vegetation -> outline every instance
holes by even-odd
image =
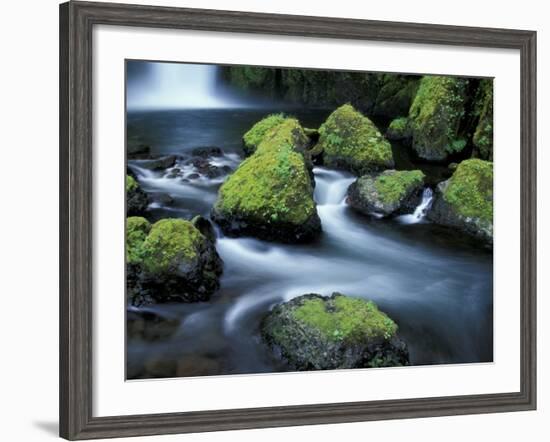
[[[243,148],[246,155],[251,155],[256,149],[268,131],[269,131],[287,119],[284,114],[280,113],[278,114],[271,114],[255,124],[249,131],[247,131],[243,137]]]
[[[424,180],[424,174],[419,170],[414,170],[412,171],[394,171],[390,174],[388,173],[380,174],[375,181],[375,186],[378,196],[383,203],[390,204],[398,203],[401,200],[410,192],[411,188],[415,188],[422,185]]]
[[[287,119],[269,132],[264,138],[253,155],[241,163],[239,167],[220,188],[214,211],[225,216],[234,216],[260,222],[283,222],[299,225],[307,221],[317,211],[312,196],[313,189],[303,156],[296,151],[296,139],[305,139],[305,134],[295,119]]]
[[[126,193],[130,193],[135,191],[138,190],[139,186],[137,182],[132,176],[128,175],[126,175]]]
[[[393,159],[391,146],[371,121],[353,108],[349,103],[340,107],[331,114],[319,130],[320,136],[318,144],[323,148],[325,165],[329,167],[343,168],[360,175],[377,170],[393,167]]]
[[[413,141],[413,146],[420,157],[430,160],[441,160],[446,158],[449,154],[459,152],[466,146],[466,140],[459,132],[461,120],[465,113],[465,107],[467,80],[455,77],[433,76],[423,76],[418,90],[409,112],[409,118]]]
[[[126,260],[128,264],[139,264],[141,261],[141,248],[151,228],[151,224],[144,218],[135,216],[127,218],[126,225]]]
[[[484,79],[480,83],[475,112],[479,118],[478,123],[473,136],[473,143],[478,150],[479,156],[483,159],[492,161],[493,155],[493,85],[492,80]]]
[[[371,301],[366,301],[362,299],[349,297],[337,294],[326,301],[321,298],[313,298],[305,300],[302,305],[293,311],[293,315],[296,320],[316,329],[324,336],[331,340],[339,340],[356,342],[361,340],[390,339],[397,333],[397,325]]]
[[[478,159],[469,159],[460,163],[453,174],[444,192],[444,200],[451,205],[456,212],[465,217],[477,218],[483,221],[492,223],[493,215],[493,163]]]
[[[152,226],[148,235],[142,244],[140,252],[142,268],[149,274],[162,274],[175,273],[182,263],[189,263],[195,259],[201,246],[206,242],[206,238],[188,221],[180,219],[164,219],[157,222]]]

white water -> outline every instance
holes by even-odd
[[[425,217],[427,213],[431,206],[433,199],[433,192],[428,186],[423,190],[422,197],[420,204],[416,208],[413,214],[408,214],[397,217],[398,221],[404,224],[413,224],[421,222]]]
[[[151,62],[145,77],[136,83],[128,83],[127,98],[127,106],[129,110],[179,109],[247,107],[234,98],[216,88],[216,82],[218,70],[218,66],[194,64]]]

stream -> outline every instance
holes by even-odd
[[[285,367],[260,340],[259,326],[264,315],[276,304],[307,293],[329,295],[334,291],[374,301],[398,323],[400,336],[408,343],[411,365],[488,362],[493,360],[492,254],[461,234],[427,222],[424,217],[432,198],[432,190],[426,187],[421,203],[415,213],[391,219],[380,220],[357,215],[345,203],[346,190],[356,177],[344,172],[316,167],[314,195],[323,230],[320,240],[310,245],[290,245],[271,243],[251,238],[227,238],[218,231],[216,247],[225,264],[220,290],[206,303],[161,304],[141,308],[151,313],[169,319],[172,329],[168,335],[150,341],[127,336],[127,375],[128,379],[160,377],[220,375],[286,371]],[[242,160],[241,137],[254,123],[273,110],[269,109],[196,109],[196,110],[129,112],[127,122],[129,142],[138,139],[154,147],[154,153],[186,155],[197,146],[219,146],[225,154],[211,159],[214,164],[234,170]],[[201,177],[184,181],[167,178],[165,172],[155,172],[142,168],[139,161],[129,161],[129,166],[134,172],[145,191],[168,193],[174,201],[168,206],[157,202],[150,206],[151,218],[207,216],[215,200],[217,191],[226,176],[210,179]],[[318,127],[331,111],[288,109],[307,127]],[[183,170],[184,176],[194,177],[192,167]],[[407,168],[409,163],[401,163],[396,155],[397,168]],[[394,143],[394,152],[406,149]]]

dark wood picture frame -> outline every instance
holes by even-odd
[[[301,425],[528,410],[536,409],[536,31],[480,28],[298,16],[82,2],[69,2],[60,5],[60,436],[70,440]],[[520,392],[507,393],[377,401],[142,415],[96,417],[92,416],[92,189],[92,28],[97,24],[314,37],[515,49],[520,51],[521,77],[521,269],[521,349]]]

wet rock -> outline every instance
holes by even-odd
[[[126,190],[127,212],[128,216],[142,215],[146,212],[148,205],[148,198],[146,193],[144,192],[136,179],[129,175],[126,175]]]
[[[157,193],[151,193],[149,194],[149,198],[152,202],[157,203],[164,206],[171,206],[174,202],[174,200],[169,194],[156,192]]]
[[[380,174],[361,177],[351,184],[348,190],[347,203],[354,209],[361,213],[369,215],[386,216],[401,214],[412,213],[420,202],[424,183],[424,175],[420,170],[406,171],[387,170]]]
[[[221,148],[216,146],[204,146],[195,148],[191,151],[191,155],[197,157],[205,158],[212,157],[219,157],[223,155],[223,152]]]
[[[346,170],[359,175],[380,171],[393,167],[394,162],[390,143],[384,138],[372,121],[357,111],[351,105],[347,104],[340,107],[331,114],[319,130],[320,136],[316,149],[322,150],[324,165],[328,167]]]
[[[313,196],[312,180],[303,155],[298,151],[298,147],[293,144],[301,128],[296,120],[288,119],[269,132],[257,148],[254,154],[244,161],[232,175],[227,179],[218,192],[218,198],[212,211],[212,218],[226,234],[231,236],[248,235],[271,241],[288,242],[307,242],[317,237],[322,229]]]
[[[215,243],[216,241],[216,234],[213,226],[211,222],[207,219],[202,216],[196,215],[191,221],[194,227],[200,231],[202,235],[206,237],[210,242]]]
[[[462,162],[458,165],[451,178],[441,183],[437,186],[433,203],[427,215],[429,219],[436,223],[455,228],[480,239],[486,244],[492,246],[493,240],[493,162],[476,159],[470,159]]]
[[[212,242],[201,233],[191,222],[180,219],[163,219],[150,226],[139,226],[140,235],[133,235],[135,229],[130,229],[133,224],[129,219],[127,223],[127,262],[133,267],[135,274],[134,278],[127,278],[131,294],[130,303],[137,305],[150,297],[156,302],[187,302],[206,301],[219,287],[219,278],[223,270],[223,264]]]
[[[315,370],[397,366],[408,365],[409,358],[406,344],[397,336],[397,325],[371,301],[346,296],[335,292],[330,298],[315,294],[303,295],[288,302],[277,305],[263,320],[261,326],[262,339],[295,370]]]
[[[140,160],[137,164],[141,167],[150,170],[158,171],[167,169],[172,167],[175,165],[177,158],[175,155],[170,155],[166,156],[144,160]]]

